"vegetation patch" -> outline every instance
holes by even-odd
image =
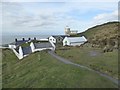
[[[27,42],[20,45],[22,47],[26,47],[30,46],[30,43],[32,42]]]

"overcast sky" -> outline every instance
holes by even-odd
[[[65,0],[59,1],[51,0],[47,1],[49,0],[26,0],[5,0],[1,3],[0,8],[2,8],[2,13],[1,11],[0,16],[2,16],[2,21],[0,26],[2,26],[3,34],[42,34],[46,35],[51,34],[64,34],[64,29],[67,24],[72,30],[77,30],[80,32],[84,31],[89,28],[98,24],[101,24],[110,21],[117,21],[118,17],[118,0],[106,0],[106,2],[97,0],[93,2],[92,0],[80,0],[82,1],[76,0],[76,1],[71,0],[68,2]]]

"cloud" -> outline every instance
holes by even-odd
[[[2,6],[3,8],[3,14],[2,12],[3,20],[3,26],[4,32],[10,31],[13,32],[28,32],[35,31],[39,30],[41,32],[45,31],[48,33],[52,32],[55,33],[60,32],[64,33],[64,27],[67,25],[74,29],[78,29],[80,31],[78,32],[85,30],[93,25],[95,25],[99,22],[97,21],[104,23],[102,22],[110,21],[116,18],[116,12],[118,11],[111,12],[117,8],[116,3],[105,3],[101,2],[101,3],[96,2],[92,3],[82,2],[77,3],[73,2],[65,3],[67,2],[55,3],[43,3],[35,2],[37,3],[12,2],[4,2]],[[91,14],[91,18],[90,16]],[[98,12],[99,11],[101,12]]]
[[[110,21],[118,21],[118,10],[116,10],[111,13],[106,13],[98,14],[98,15],[94,17],[94,22],[97,23],[102,23]]]
[[[55,25],[55,23],[49,22],[43,22],[40,24],[36,24],[31,27],[51,27],[51,25]]]

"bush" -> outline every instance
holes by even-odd
[[[103,50],[104,54],[106,52],[112,52],[113,51],[113,47],[111,47],[108,45],[104,47]]]

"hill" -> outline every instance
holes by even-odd
[[[21,60],[18,60],[18,59],[11,50],[7,49],[3,49],[2,52],[2,84],[3,88],[114,88],[118,86],[106,78],[101,76],[98,74],[94,72],[86,70],[81,68],[66,64],[63,63],[50,56],[46,51],[38,52],[32,54],[25,58]]]
[[[79,36],[83,35],[87,38],[89,43],[93,45],[91,46],[97,46],[103,48],[107,46],[115,48],[118,48],[118,40],[120,36],[118,33],[118,27],[120,23],[120,22],[108,22],[101,25],[98,25],[94,27],[90,28],[84,32],[80,33],[79,32],[77,36]]]

